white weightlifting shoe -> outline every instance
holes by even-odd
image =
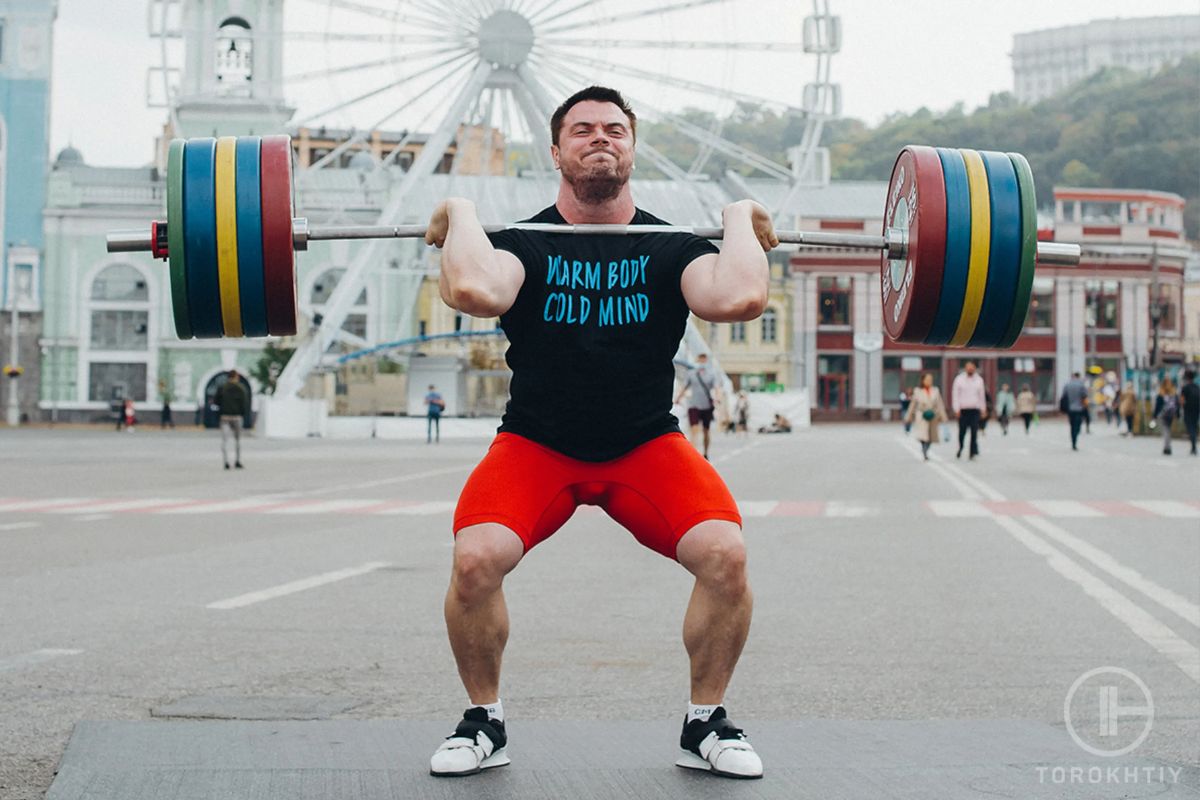
[[[430,771],[432,775],[445,777],[470,775],[478,773],[485,769],[507,765],[511,762],[506,753],[506,736],[503,722],[488,718],[486,710],[478,706],[465,711],[463,720],[459,723],[454,733],[436,750],[431,759]]]
[[[695,720],[686,723],[681,736],[681,756],[676,762],[676,766],[707,771],[725,777],[747,779],[762,778],[763,766],[760,758],[746,739],[742,730],[736,727],[728,720],[724,707],[718,706],[707,721]]]

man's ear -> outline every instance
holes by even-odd
[[[558,146],[552,144],[550,148],[550,153],[552,157],[553,165],[556,170],[560,169],[560,162],[559,164],[560,152]]]

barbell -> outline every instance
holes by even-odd
[[[873,249],[881,251],[881,290],[885,331],[895,341],[959,347],[1010,347],[1019,335],[1026,316],[1036,263],[1075,265],[1080,259],[1079,245],[1038,242],[1033,174],[1020,154],[907,145],[897,157],[888,187],[882,235],[803,231],[777,231],[779,242],[816,247]],[[294,214],[293,156],[289,136],[173,139],[167,156],[167,220],[151,222],[150,230],[118,231],[107,234],[108,252],[148,252],[169,262],[172,308],[179,338],[251,337],[296,334],[295,252],[306,250],[308,242],[333,239],[424,238],[426,226],[312,226]],[[651,233],[688,233],[711,240],[723,239],[722,228],[667,225],[568,225],[519,223],[483,226],[488,233],[511,228],[567,235],[631,235]]]

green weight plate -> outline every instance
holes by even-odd
[[[1027,160],[1019,153],[1008,153],[1016,173],[1020,196],[1021,210],[1021,243],[1020,266],[1012,313],[1005,333],[997,346],[1010,349],[1020,335],[1027,315],[1036,265],[1037,233],[1036,198],[1032,172]]]
[[[193,336],[189,314],[186,271],[186,259],[184,241],[184,201],[183,192],[185,140],[176,138],[169,145],[166,176],[168,257],[171,293],[171,301],[176,334],[181,339],[189,339]]]

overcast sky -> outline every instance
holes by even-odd
[[[1015,33],[1103,18],[1196,13],[1200,6],[1197,0],[985,0],[830,0],[830,9],[842,18],[844,46],[832,63],[832,79],[842,85],[844,114],[875,123],[888,113],[926,107],[942,111],[961,101],[969,110],[986,102],[990,93],[1012,89],[1010,54]],[[166,112],[146,109],[147,68],[160,62],[157,46],[147,35],[146,0],[58,0],[59,13],[55,30],[51,154],[71,142],[82,151],[89,164],[109,166],[141,165],[150,161],[154,137],[161,128]],[[730,5],[752,14],[763,6],[753,0],[734,0]],[[770,19],[751,20],[768,38],[773,30]],[[795,0],[797,18],[810,12],[811,3]],[[320,6],[319,0],[287,0],[292,3]],[[792,103],[799,104],[801,87],[797,85]],[[730,87],[757,94],[755,86]],[[694,38],[712,38],[710,30]]]

